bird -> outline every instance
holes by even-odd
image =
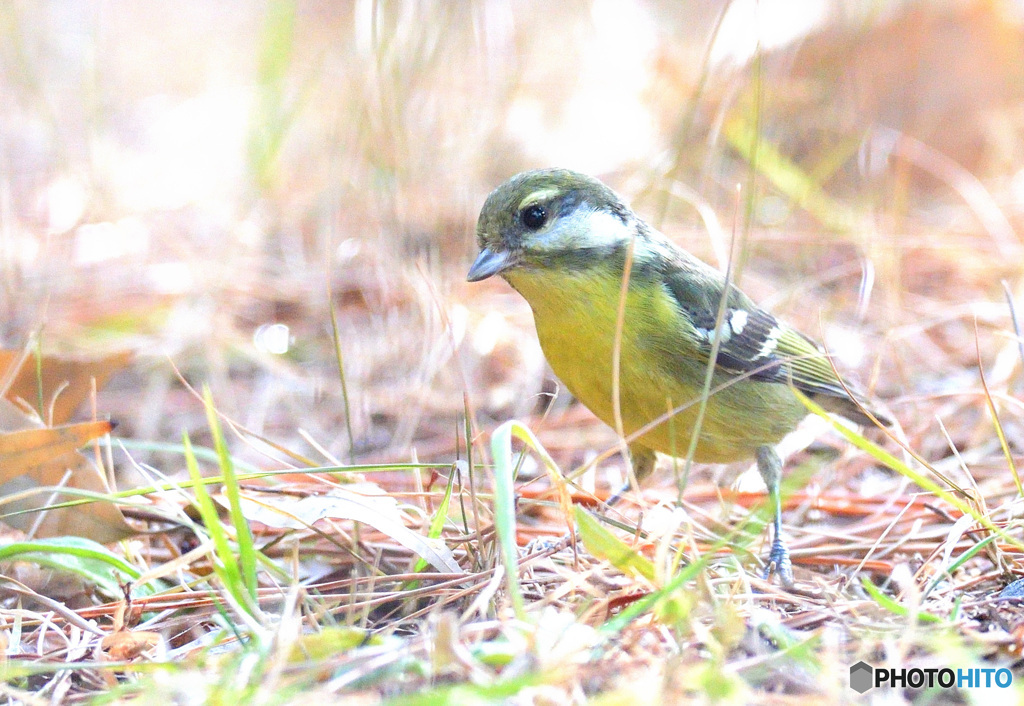
[[[827,410],[859,424],[890,424],[888,416],[870,404],[862,392],[840,381],[821,345],[778,320],[727,280],[723,273],[693,256],[636,215],[624,199],[598,179],[569,169],[548,168],[522,172],[502,183],[486,197],[475,228],[479,252],[466,277],[472,283],[500,275],[531,307],[540,345],[552,369],[569,391],[601,420],[626,435],[634,478],[641,483],[654,472],[658,452],[672,456],[685,455],[693,440],[692,459],[698,462],[725,463],[755,459],[773,507],[773,539],[764,573],[766,580],[774,571],[788,588],[794,584],[791,557],[783,539],[780,488],[783,465],[774,447],[809,413],[797,390]],[[709,366],[713,367],[710,390],[698,425],[701,399]],[[671,418],[666,412],[682,407]]]

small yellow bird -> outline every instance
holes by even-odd
[[[623,433],[628,437],[676,408],[701,398],[708,366],[714,366],[711,388],[719,390],[708,397],[693,456],[699,462],[731,462],[754,457],[774,505],[774,538],[765,575],[774,569],[787,586],[793,582],[790,555],[781,537],[780,460],[773,447],[809,412],[793,392],[798,389],[827,409],[859,423],[873,423],[865,409],[883,424],[889,421],[841,384],[821,348],[807,337],[773,318],[734,286],[729,286],[721,328],[715,329],[726,284],[723,274],[690,255],[635,215],[623,199],[601,182],[586,175],[563,169],[544,169],[521,173],[499,186],[487,197],[477,221],[479,253],[466,278],[473,283],[499,274],[532,306],[539,340],[551,367],[571,392],[604,422],[615,428],[613,369],[615,338],[620,335],[619,407]],[[685,455],[697,425],[699,404],[690,404],[672,418],[642,432],[628,445],[635,476],[639,482],[653,472],[657,453]],[[618,333],[622,282],[631,245],[632,255],[623,319]]]

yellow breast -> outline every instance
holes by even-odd
[[[630,286],[621,334],[619,383],[621,418],[627,436],[673,409],[691,402],[690,406],[635,440],[642,446],[671,455],[686,455],[697,419],[697,408],[706,373],[706,361],[688,351],[681,333],[680,313],[668,292],[658,283],[634,283]],[[515,270],[504,275],[532,307],[539,339],[551,367],[568,389],[600,419],[614,428],[613,389],[613,360],[621,282],[614,272],[593,268],[578,272]],[[777,443],[807,412],[786,385],[745,381],[738,382],[709,398],[696,447],[695,460],[710,462],[727,462],[752,456],[759,446]],[[716,373],[713,386],[728,381],[726,374]]]

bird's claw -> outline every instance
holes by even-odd
[[[561,551],[571,544],[572,537],[568,534],[558,537],[542,537],[531,540],[522,551],[525,556],[537,553],[552,552]]]
[[[776,537],[772,545],[767,564],[762,574],[763,580],[768,580],[773,573],[777,574],[783,586],[790,589],[794,584],[794,579],[789,551],[785,544],[780,538]]]

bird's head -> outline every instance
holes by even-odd
[[[616,193],[597,179],[566,169],[544,169],[521,173],[503,183],[486,198],[477,223],[477,238],[480,251],[466,278],[473,283],[516,268],[539,269],[557,268],[568,269],[579,268],[626,247],[635,230],[635,216]]]

